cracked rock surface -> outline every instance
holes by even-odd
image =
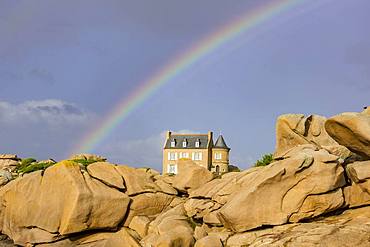
[[[95,158],[100,162],[84,165],[71,161],[62,161],[45,169],[13,177],[12,173],[20,162],[16,155],[0,155],[0,247],[20,246],[67,247],[72,246],[107,247],[124,246],[131,247],[252,246],[256,247],[279,246],[345,246],[370,246],[370,138],[367,130],[369,110],[359,113],[347,113],[327,119],[316,115],[287,114],[278,118],[277,125],[277,143],[274,162],[264,167],[255,167],[239,172],[231,172],[217,177],[205,169],[190,161],[180,161],[178,176],[162,175],[150,168],[138,168],[112,164],[96,155],[76,155],[78,159],[87,160]]]

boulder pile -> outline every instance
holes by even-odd
[[[12,175],[21,162],[15,155],[0,155],[0,237],[11,239],[15,244],[23,246],[110,246],[157,247],[254,246],[370,246],[370,113],[366,110],[361,113],[344,113],[327,119],[318,115],[305,116],[297,114],[284,115],[278,118],[276,126],[276,147],[273,164],[263,167],[255,167],[239,172],[232,172],[216,177],[212,173],[190,161],[179,161],[179,175],[161,175],[153,169],[132,167],[108,163],[104,157],[78,154],[69,160],[56,163],[39,170],[16,176]]]

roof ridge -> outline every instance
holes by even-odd
[[[214,146],[215,148],[219,148],[230,149],[227,145],[222,135],[219,135],[219,136]]]
[[[175,133],[171,133],[171,137],[173,135],[178,135],[182,136],[180,135],[189,136],[193,135],[196,136],[200,136],[198,135],[204,136],[208,136],[208,134],[190,134],[178,133],[180,134]]]

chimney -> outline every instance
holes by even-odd
[[[172,131],[171,133],[171,131],[167,131],[166,134],[166,140],[165,138],[163,149],[167,148],[166,147],[167,142],[171,136]]]
[[[171,134],[171,131],[167,131],[166,136],[166,140],[170,138]]]
[[[208,141],[208,146],[211,147],[213,146],[213,133],[214,132],[210,131],[208,133],[208,137],[209,143]]]

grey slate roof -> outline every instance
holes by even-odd
[[[169,139],[166,140],[165,149],[206,149],[208,148],[208,135],[202,135],[198,134],[190,135],[180,135],[172,134]],[[185,148],[183,146],[183,142],[186,138],[187,143],[187,147]],[[195,147],[195,144],[198,139],[200,143],[199,147]],[[171,141],[172,141],[175,140],[175,147],[171,147]]]
[[[225,141],[222,135],[220,135],[217,140],[214,146],[215,148],[219,148],[230,149],[225,142]]]

